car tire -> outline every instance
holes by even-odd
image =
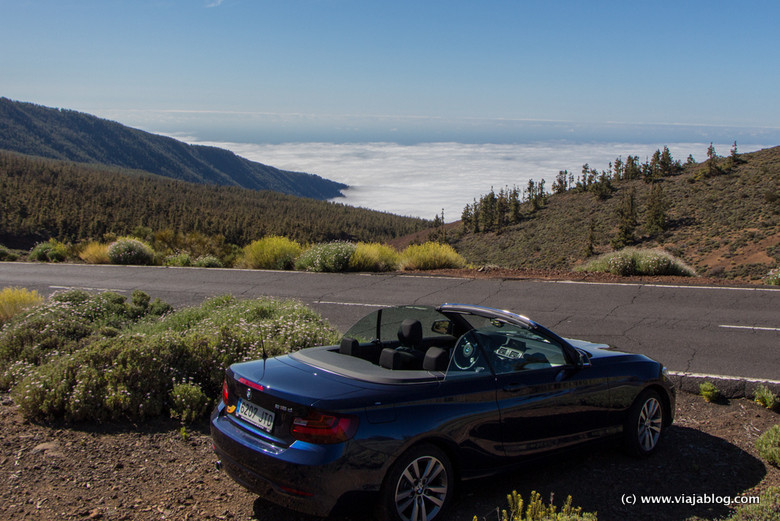
[[[632,454],[640,457],[649,456],[657,450],[666,427],[665,423],[668,415],[665,409],[665,403],[657,392],[651,389],[647,389],[641,393],[632,406],[624,426],[624,433],[626,449]]]
[[[444,519],[441,512],[445,512],[454,495],[455,479],[452,465],[446,453],[435,445],[424,444],[413,447],[399,457],[390,468],[382,485],[380,502],[378,504],[377,518],[381,521],[430,521]]]

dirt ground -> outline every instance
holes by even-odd
[[[255,519],[265,521],[308,521],[312,519],[274,506],[245,491],[217,468],[205,423],[182,432],[179,424],[171,420],[160,420],[136,426],[125,424],[44,425],[26,422],[8,395],[0,395],[0,519],[6,520],[163,520]],[[527,498],[531,490],[538,490],[545,499],[554,491],[556,504],[560,504],[568,493],[587,511],[597,511],[600,520],[683,520],[696,515],[710,520],[728,514],[728,509],[718,504],[647,506],[623,505],[623,494],[686,496],[709,494],[718,496],[755,495],[773,485],[780,485],[780,470],[761,461],[754,448],[755,439],[770,426],[780,422],[780,415],[741,398],[722,404],[705,403],[699,396],[679,393],[675,422],[658,453],[646,460],[633,459],[607,444],[586,447],[535,463],[510,474],[462,485],[449,519],[453,521],[471,521],[474,515],[485,521],[496,520],[495,507],[506,507],[506,494],[515,489]],[[371,519],[369,513],[332,516],[330,521],[354,521]]]

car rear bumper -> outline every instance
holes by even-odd
[[[258,436],[242,427],[222,413],[222,406],[212,413],[210,429],[215,451],[221,462],[221,466],[231,478],[249,490],[276,504],[297,511],[318,516],[327,516],[342,498],[351,492],[376,492],[381,485],[382,469],[371,464],[368,468],[356,468],[348,462],[353,459],[345,457],[348,444],[318,445],[298,441],[285,448],[268,443]],[[367,459],[378,463],[377,457]]]

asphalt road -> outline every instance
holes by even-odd
[[[0,287],[13,286],[35,289],[46,295],[64,288],[112,290],[128,295],[137,288],[178,307],[198,304],[210,296],[229,293],[239,297],[275,296],[296,298],[312,306],[342,331],[376,306],[414,303],[435,304],[446,302],[472,303],[507,309],[526,315],[564,336],[608,343],[623,351],[644,353],[662,362],[673,371],[780,380],[780,290],[761,287],[740,288],[638,284],[611,284],[491,279],[469,279],[396,274],[327,274],[273,271],[150,267],[134,267],[23,263],[0,263]]]

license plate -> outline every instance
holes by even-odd
[[[243,401],[239,401],[236,413],[238,417],[256,426],[265,431],[270,433],[272,430],[275,417],[274,413],[256,405]]]

